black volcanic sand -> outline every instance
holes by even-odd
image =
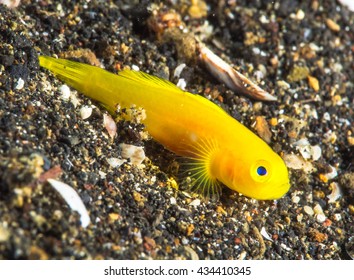
[[[190,1],[175,6],[147,1],[91,1],[24,1],[14,10],[0,5],[0,259],[354,259],[354,168],[353,89],[354,13],[333,0],[319,1],[207,1],[207,15],[203,16],[203,1],[193,15],[189,16]],[[278,201],[256,201],[225,189],[220,199],[206,199],[186,189],[182,179],[174,180],[174,167],[178,167],[180,159],[153,141],[141,138],[143,127],[139,123],[119,121],[117,135],[112,141],[103,124],[104,109],[72,89],[69,99],[63,96],[62,83],[47,71],[39,68],[38,54],[59,55],[72,51],[77,55],[87,48],[108,71],[117,72],[118,68],[138,66],[140,70],[177,82],[173,75],[175,68],[183,62],[178,55],[175,42],[159,40],[147,24],[147,19],[157,7],[180,14],[187,30],[196,32],[207,46],[261,86],[277,96],[279,102],[258,102],[234,93],[218,82],[201,66],[188,64],[181,75],[187,82],[186,90],[208,97],[253,131],[258,131],[254,121],[260,115],[271,130],[271,147],[281,155],[292,155],[303,164],[296,169],[290,168],[291,190]],[[85,228],[81,227],[79,214],[72,210],[48,182],[49,177],[73,186],[90,212],[91,224]],[[141,166],[126,163],[114,168],[107,162],[107,158],[121,158],[121,142],[144,147],[147,157]],[[320,150],[320,157],[303,159],[296,141],[307,138],[309,150],[313,146]],[[83,121],[80,113],[83,106],[94,107],[91,116]],[[340,188],[341,195],[331,202],[328,197],[334,187]],[[337,176],[327,177],[332,167],[337,170]]]

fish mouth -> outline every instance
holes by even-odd
[[[257,197],[259,198],[254,197],[257,199],[262,200],[276,200],[280,199],[289,191],[290,187],[290,182],[289,182],[278,185],[277,187],[273,187],[271,188],[275,191],[269,192],[270,191],[266,189]],[[265,194],[267,194],[268,192],[268,195]]]

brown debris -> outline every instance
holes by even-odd
[[[270,143],[271,141],[272,134],[269,128],[268,122],[267,122],[263,116],[257,116],[256,119],[255,128],[257,132],[257,133],[265,142]]]

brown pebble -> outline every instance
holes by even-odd
[[[48,256],[46,252],[42,249],[36,246],[31,246],[30,250],[29,259],[34,260],[48,260],[49,257]]]
[[[190,2],[192,2],[192,4],[188,10],[188,12],[191,17],[191,18],[198,19],[199,19],[206,16],[207,14],[207,6],[205,2],[200,0],[195,0]]]
[[[110,221],[115,221],[119,219],[120,217],[120,215],[116,213],[111,213],[107,216],[109,216]]]
[[[193,224],[189,224],[186,229],[186,232],[187,236],[190,236],[194,230],[194,228],[195,228]]]
[[[271,118],[269,122],[270,125],[272,126],[276,126],[278,124],[278,120],[275,118]]]
[[[223,215],[227,215],[227,212],[222,208],[224,207],[218,206],[216,208],[216,212],[222,214]]]
[[[348,135],[347,140],[350,146],[354,146],[354,137],[349,136]]]
[[[317,92],[319,89],[320,88],[318,79],[314,77],[309,75],[308,77],[308,81],[309,85],[313,90]]]
[[[340,27],[336,22],[331,19],[327,19],[326,22],[327,27],[333,31],[337,32],[340,31],[341,28]]]
[[[272,135],[272,134],[269,128],[268,123],[265,119],[265,118],[261,116],[257,116],[256,119],[256,123],[255,128],[257,132],[257,133],[265,142],[270,143]]]
[[[322,242],[326,241],[328,237],[326,234],[322,233],[318,230],[313,228],[310,228],[309,233],[309,235],[313,241]]]
[[[143,244],[144,248],[148,251],[150,251],[156,248],[156,244],[155,240],[149,237],[144,236],[146,237],[144,237],[144,242]]]

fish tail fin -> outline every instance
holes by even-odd
[[[58,59],[47,56],[39,56],[39,60],[40,66],[49,70],[55,74],[58,78],[70,86],[71,86],[81,92],[85,92],[86,84],[87,81],[90,81],[90,76],[93,68],[96,67],[85,64],[64,59]]]

